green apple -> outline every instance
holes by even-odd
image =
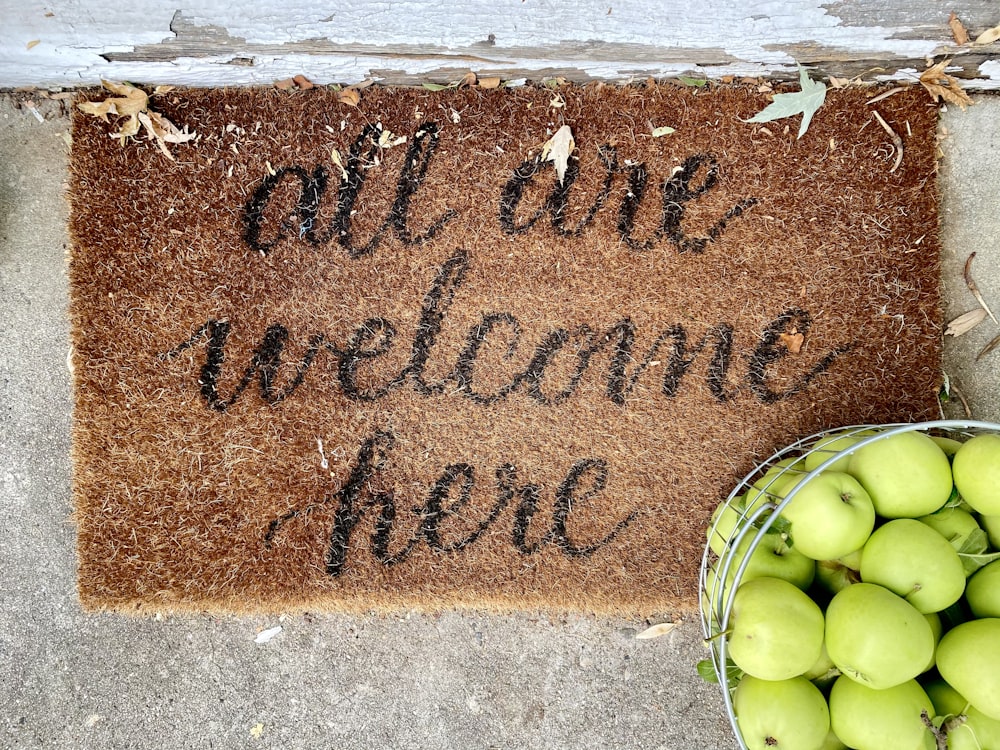
[[[845,588],[835,595],[827,608],[825,644],[831,658],[842,673],[851,679],[874,689],[890,688],[912,679],[922,673],[934,654],[934,636],[930,624],[913,606],[887,589],[877,585],[863,582]]]
[[[989,515],[981,514],[978,518],[980,525],[986,532],[990,546],[995,550],[1000,550],[1000,515]]]
[[[823,691],[827,690],[835,679],[840,676],[840,672],[835,666],[824,645],[822,649],[820,657],[814,665],[802,675],[807,679],[817,686]]]
[[[744,501],[745,514],[749,516],[760,507],[768,503],[776,505],[781,501],[787,491],[805,475],[803,461],[796,457],[789,457],[779,461],[765,472],[763,476],[753,483],[746,493]]]
[[[816,562],[815,580],[827,591],[832,594],[836,594],[844,588],[861,581],[859,560],[856,567],[845,562],[846,558],[841,557],[835,560],[825,560]]]
[[[742,584],[735,594],[729,640],[729,653],[734,662],[746,673],[764,680],[783,680],[802,675],[816,663],[820,656],[824,638],[824,618],[819,606],[797,587],[784,580],[773,578],[759,578]]]
[[[822,745],[817,750],[848,750],[847,746],[841,741],[831,729]]]
[[[1000,747],[1000,720],[992,719],[968,704],[968,701],[944,680],[936,680],[926,685],[925,689],[935,708],[935,713],[939,716],[949,716],[965,718],[947,729],[948,750],[990,750]]]
[[[936,662],[941,676],[976,708],[991,719],[1000,719],[1000,618],[986,618],[969,621],[958,625],[946,633],[938,644]]]
[[[935,612],[931,613],[925,613],[924,616],[931,628],[934,640],[935,650],[922,672],[927,672],[935,666],[936,647],[943,633],[943,621],[938,613]]]
[[[862,484],[871,497],[877,514],[885,518],[915,518],[932,513],[940,508],[948,501],[953,487],[951,466],[946,455],[931,438],[921,432],[909,431],[890,435],[860,448],[852,454],[847,471]]]
[[[961,598],[966,582],[965,569],[956,549],[940,534],[925,524],[913,519],[897,519],[885,523],[873,533],[863,548],[860,573],[863,582],[879,584],[905,599],[922,613],[935,612],[945,609]]]
[[[860,483],[849,474],[836,471],[823,471],[804,484],[798,485],[792,497],[782,511],[782,515],[791,523],[790,535],[796,549],[813,560],[826,560],[838,558],[862,547],[871,534],[875,521],[875,511],[870,497]]]
[[[964,443],[955,439],[941,436],[931,436],[931,438],[942,450],[949,458],[953,457]]]
[[[745,675],[736,688],[734,696],[734,708],[740,733],[749,750],[772,750],[778,748],[805,750],[819,750],[830,730],[830,718],[826,700],[818,689],[807,680],[801,677],[778,681],[768,681]]]
[[[952,507],[946,507],[932,514],[921,517],[919,521],[929,526],[947,539],[956,550],[960,550],[969,537],[982,530],[973,515],[962,508]]]
[[[962,498],[976,511],[985,515],[1000,515],[1000,434],[980,434],[966,441],[955,455],[953,462],[954,483]]]
[[[976,571],[968,581],[965,594],[973,615],[977,618],[1000,618],[1000,560],[997,560]]]
[[[865,437],[876,434],[876,431],[868,429],[857,431],[852,428],[826,437],[818,441],[815,445],[804,457],[804,467],[807,472],[815,469],[828,459],[856,444]],[[850,456],[844,456],[828,466],[826,470],[837,471],[846,471]]]
[[[710,549],[717,555],[721,556],[738,527],[740,519],[740,513],[737,509],[738,498],[730,503],[722,503],[715,509],[709,523],[706,534]]]
[[[765,534],[751,555],[741,579],[741,584],[757,578],[769,577],[787,580],[798,588],[804,590],[808,589],[813,580],[815,572],[815,562],[786,544],[780,534]],[[743,558],[753,539],[752,535],[748,536],[725,558],[733,560],[728,568],[725,589],[720,593],[718,577],[722,570],[724,560],[720,559],[708,569],[706,580],[706,590],[712,603],[727,601],[732,582]]]
[[[932,750],[936,747],[935,738],[923,721],[922,711],[933,717],[934,708],[930,699],[918,683],[912,679],[890,688],[879,690],[870,688],[845,677],[840,678],[834,683],[829,700],[831,727],[838,738],[848,746],[857,750]]]

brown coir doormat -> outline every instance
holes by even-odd
[[[743,122],[769,103],[755,88],[608,87],[445,91],[370,89],[356,108],[327,91],[175,91],[152,99],[156,110],[199,134],[198,141],[170,146],[171,162],[151,142],[108,137],[117,126],[77,112],[73,133],[71,303],[75,375],[74,447],[80,595],[86,607],[152,611],[206,609],[230,611],[471,607],[636,614],[693,610],[706,519],[737,478],[777,447],[822,427],[935,417],[940,341],[935,165],[935,106],[915,89],[866,105],[871,89],[833,90],[805,136],[797,141],[798,118],[764,127]],[[561,181],[541,146],[565,124],[576,145]],[[902,141],[902,161],[887,131],[872,117],[876,109]]]

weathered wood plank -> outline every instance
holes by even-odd
[[[1000,22],[1000,9],[994,0],[967,0],[947,9],[934,0],[858,0],[824,3],[819,0],[784,0],[755,7],[730,0],[706,0],[695,9],[679,0],[638,0],[619,7],[606,0],[550,0],[542,10],[531,0],[468,0],[460,6],[420,0],[391,3],[362,0],[340,4],[335,13],[312,0],[297,0],[269,8],[166,10],[147,0],[126,4],[95,0],[84,11],[77,3],[59,0],[46,15],[36,7],[17,10],[2,33],[7,54],[0,62],[0,86],[93,84],[103,77],[147,82],[210,85],[267,83],[302,72],[318,83],[350,83],[373,77],[392,84],[453,81],[468,69],[508,79],[560,76],[577,81],[697,75],[715,77],[738,75],[794,76],[797,63],[808,65],[820,76],[902,79],[915,77],[929,58],[953,57],[953,72],[971,88],[1000,88],[996,59],[1000,59],[1000,45],[955,47],[947,22],[953,8],[973,35]]]

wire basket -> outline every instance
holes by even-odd
[[[741,674],[728,657],[728,630],[736,591],[753,553],[769,533],[782,533],[781,511],[812,478],[864,446],[903,432],[916,431],[963,441],[975,435],[986,433],[1000,434],[1000,424],[975,421],[941,420],[921,423],[878,425],[858,425],[819,432],[802,439],[778,451],[743,478],[731,492],[714,515],[699,573],[700,608],[704,635],[711,654],[711,662],[723,696],[726,712],[741,749],[748,750],[737,723],[733,702],[735,688]],[[844,450],[837,451],[820,442],[835,436],[859,439]],[[790,473],[795,475],[797,483],[784,497],[770,491]],[[797,466],[797,459],[816,454],[829,454],[809,472]],[[736,512],[734,527],[726,533],[718,521],[726,507]],[[749,508],[743,508],[741,500],[749,490],[754,490],[756,499]],[[709,589],[710,578],[714,575],[714,585]]]

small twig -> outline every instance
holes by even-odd
[[[866,104],[871,105],[887,98],[903,91],[907,88],[902,86],[897,86],[867,101]]]
[[[895,163],[890,171],[891,174],[896,171],[900,165],[903,158],[903,144],[902,140],[883,118],[877,110],[873,110],[873,114],[879,123],[891,138],[897,154]]]
[[[976,357],[977,362],[982,358],[994,350],[1000,343],[1000,335],[998,335],[987,344],[979,353]]]
[[[971,409],[965,396],[953,381],[951,384],[951,390],[959,399],[962,404],[967,419],[971,419],[973,418]]]
[[[972,261],[976,255],[976,252],[972,252],[969,256],[965,264],[964,271],[964,279],[970,291],[992,320],[999,326],[1000,323],[987,305],[971,275],[971,267]]]

